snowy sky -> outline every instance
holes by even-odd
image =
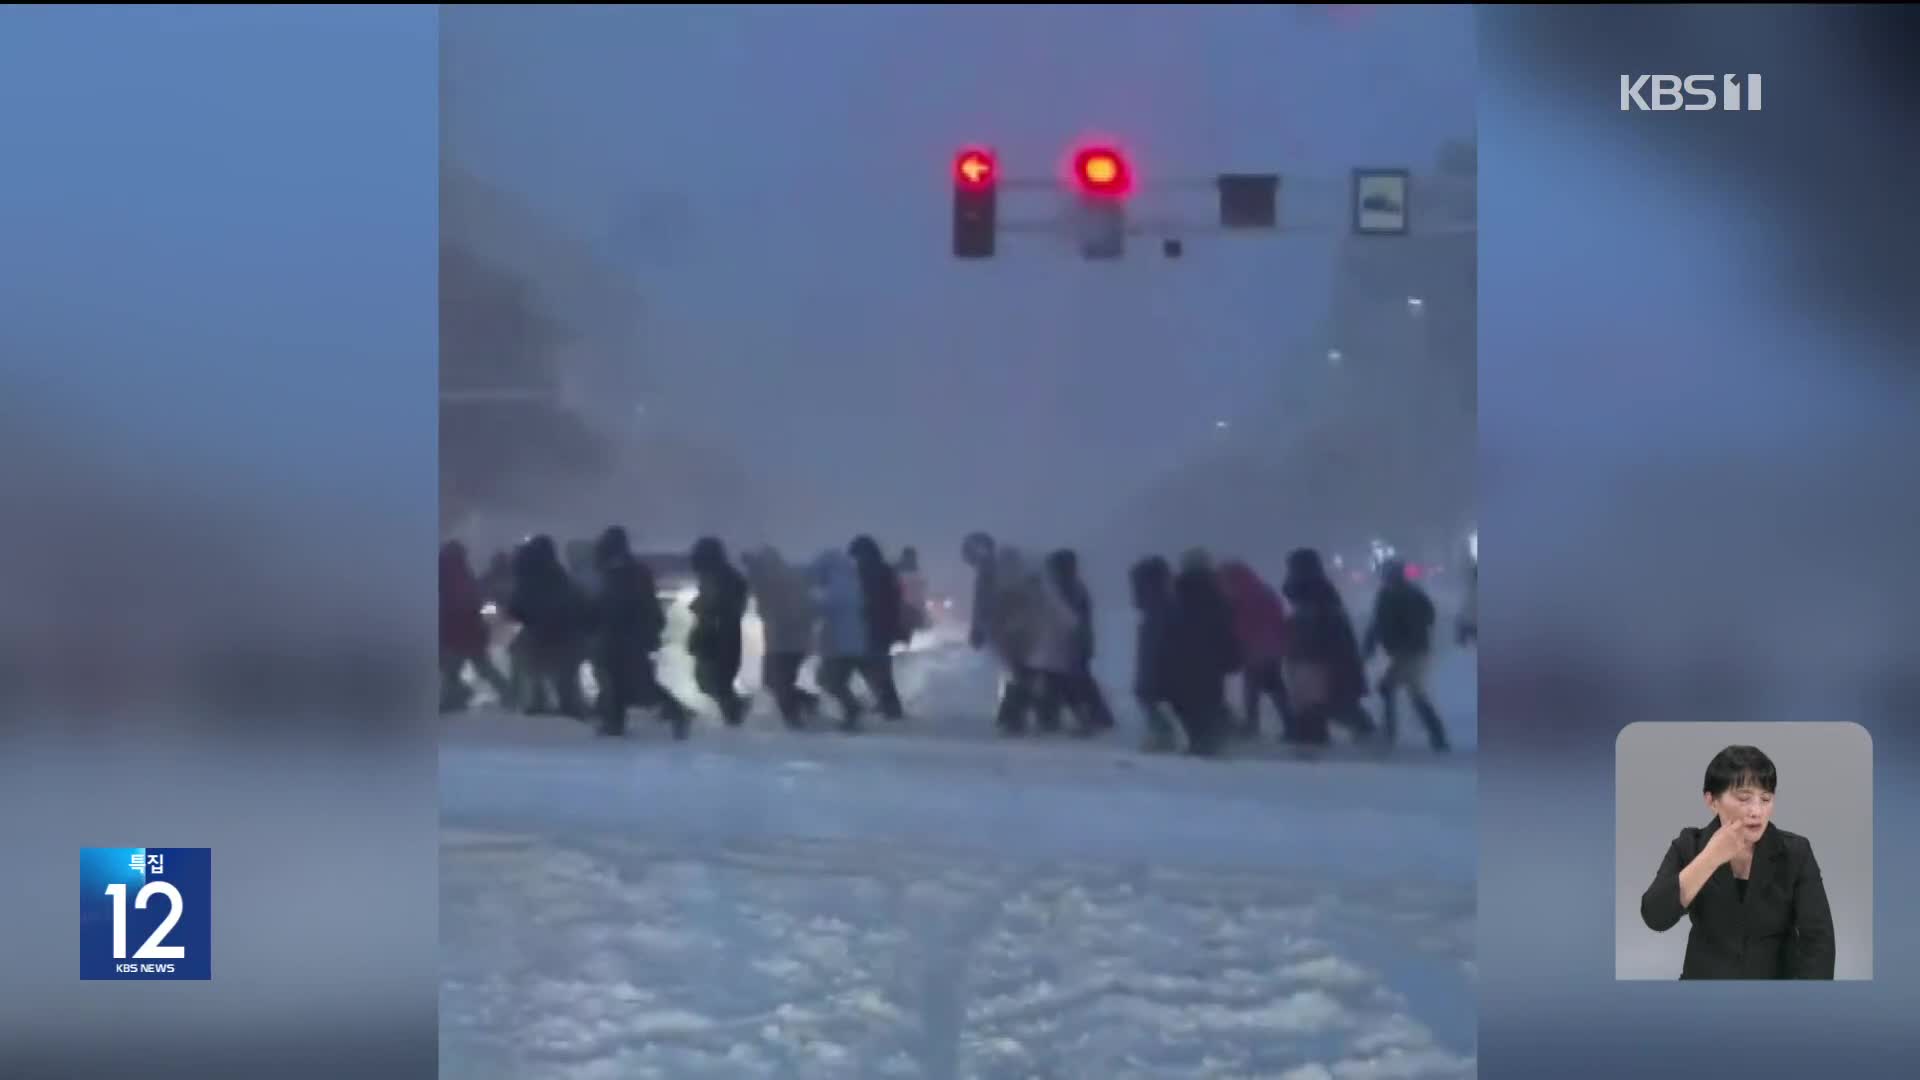
[[[814,537],[875,530],[889,543],[941,544],[969,526],[1063,531],[1107,516],[1153,473],[1203,450],[1215,425],[1282,382],[1274,368],[1325,312],[1333,243],[1326,235],[1190,242],[1186,259],[1172,264],[1143,244],[1124,265],[1089,265],[1039,237],[1006,238],[992,265],[957,265],[948,252],[948,169],[956,148],[977,141],[997,147],[1005,173],[1052,176],[1076,139],[1112,135],[1133,154],[1143,181],[1247,169],[1336,178],[1355,165],[1429,166],[1441,141],[1474,132],[1474,33],[1468,7],[1377,8],[1337,18],[1291,8],[717,9],[505,7],[444,9],[442,79],[446,159],[518,195],[639,274],[648,303],[648,416],[736,456],[771,492],[783,528]],[[1052,207],[1006,195],[1002,217],[1034,216]]]

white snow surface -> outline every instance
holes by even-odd
[[[1220,762],[1143,754],[1125,681],[1107,680],[1123,731],[1096,739],[998,739],[989,731],[996,672],[948,631],[924,636],[898,664],[911,719],[860,735],[783,731],[763,698],[742,730],[704,718],[686,744],[638,713],[628,739],[602,740],[568,719],[513,717],[488,708],[448,718],[442,739],[441,1073],[466,1078],[1233,1078],[1375,1080],[1475,1076],[1474,656],[1449,649],[1435,667],[1436,698],[1462,754],[1430,756],[1409,711],[1391,757],[1340,749],[1306,762],[1267,746]],[[697,700],[673,648],[662,673],[686,701]],[[1102,639],[1109,656],[1132,644],[1123,624]],[[751,633],[745,687],[755,682],[757,641]]]

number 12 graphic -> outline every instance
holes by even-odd
[[[168,881],[153,881],[146,884],[135,897],[135,908],[145,909],[152,895],[161,895],[170,901],[171,909],[165,919],[135,954],[134,960],[177,960],[186,958],[185,946],[160,944],[180,921],[185,907],[185,902],[178,890]],[[114,883],[106,887],[105,893],[113,899],[113,958],[126,959],[127,920],[126,915],[126,883]]]
[[[211,851],[207,848],[84,848],[80,850],[79,910],[80,978],[84,980],[121,981],[209,980],[212,976]]]

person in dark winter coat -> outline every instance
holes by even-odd
[[[861,675],[875,699],[878,709],[887,720],[897,721],[904,719],[904,709],[894,678],[892,647],[910,641],[911,633],[906,621],[899,574],[885,559],[877,542],[870,536],[858,536],[849,544],[848,553],[855,561],[860,574],[869,634],[869,654],[860,666]]]
[[[1273,697],[1282,723],[1283,736],[1294,728],[1295,723],[1283,673],[1288,625],[1285,605],[1276,592],[1247,563],[1227,562],[1220,571],[1221,584],[1234,611],[1236,633],[1244,663],[1243,685],[1245,706],[1240,732],[1244,737],[1258,737],[1260,730],[1260,703],[1263,695]]]
[[[1172,587],[1173,573],[1168,561],[1158,555],[1139,560],[1130,570],[1130,582],[1134,606],[1139,615],[1134,666],[1134,696],[1142,709],[1148,725],[1147,750],[1166,751],[1175,749],[1174,731],[1165,711],[1172,708],[1175,691],[1174,617]]]
[[[1074,712],[1080,723],[1079,734],[1094,734],[1111,729],[1115,722],[1092,668],[1095,651],[1092,597],[1080,574],[1076,552],[1062,548],[1048,556],[1047,569],[1055,586],[1076,618],[1072,634],[1071,672],[1058,681],[1058,700]],[[1046,727],[1051,698],[1057,695],[1050,695],[1042,704],[1042,728]]]
[[[471,694],[461,676],[469,664],[481,678],[490,684],[503,703],[511,699],[507,677],[495,666],[490,653],[490,633],[482,611],[484,600],[480,584],[473,574],[464,545],[457,541],[448,541],[439,551],[439,654],[441,678],[440,711],[457,712],[468,704]]]
[[[1206,756],[1220,752],[1229,716],[1225,695],[1225,680],[1241,666],[1231,607],[1219,585],[1217,574],[1207,553],[1196,549],[1183,557],[1181,570],[1174,583],[1172,671],[1175,711],[1187,734],[1189,753]]]
[[[1373,725],[1362,704],[1367,692],[1367,681],[1358,642],[1342,597],[1327,575],[1317,550],[1299,549],[1290,554],[1282,594],[1292,606],[1286,676],[1296,712],[1298,743],[1323,745],[1329,741],[1328,721],[1339,721],[1361,737],[1371,736]]]
[[[659,683],[653,655],[662,647],[666,622],[651,569],[633,555],[625,529],[614,525],[604,531],[592,549],[594,591],[592,609],[594,634],[592,660],[600,690],[597,706],[601,734],[620,735],[626,731],[626,713],[630,708],[654,706],[672,726],[675,739],[687,738],[690,717],[684,705]]]
[[[585,657],[590,618],[587,600],[561,565],[551,537],[536,536],[520,550],[516,563],[514,590],[509,605],[509,616],[521,625],[519,643],[537,694],[550,689],[561,713],[584,720],[588,714],[581,692],[580,669]],[[543,711],[536,699],[528,710],[531,715]]]
[[[695,623],[688,640],[688,650],[695,661],[696,682],[700,689],[718,705],[727,724],[735,727],[745,720],[747,704],[734,687],[743,659],[742,622],[746,614],[749,592],[744,576],[733,567],[720,540],[708,536],[695,543],[689,560],[700,584],[692,607]]]
[[[1425,727],[1433,750],[1442,752],[1449,749],[1444,727],[1427,693],[1426,679],[1432,648],[1432,634],[1438,613],[1425,591],[1408,579],[1404,563],[1393,559],[1382,566],[1382,585],[1376,596],[1373,615],[1364,638],[1363,657],[1370,658],[1377,646],[1388,655],[1388,668],[1378,687],[1382,697],[1382,724],[1387,743],[1393,743],[1397,735],[1397,693],[1404,688]]]

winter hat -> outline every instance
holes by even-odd
[[[995,550],[995,541],[988,533],[976,531],[963,539],[962,552],[964,561],[971,566],[980,566],[992,558]]]

